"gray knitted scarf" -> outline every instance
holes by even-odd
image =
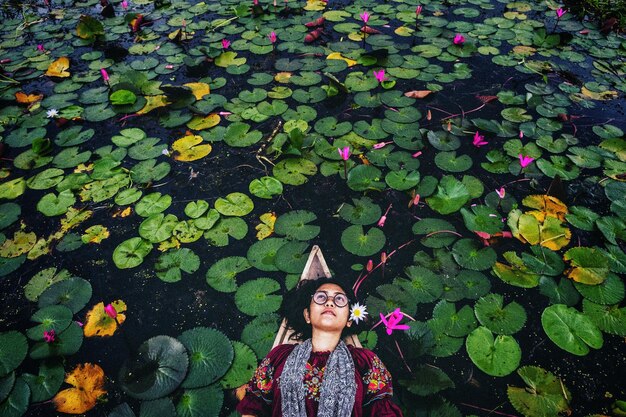
[[[330,355],[326,365],[321,386],[318,412],[317,417],[347,417],[351,415],[355,399],[356,390],[355,373],[355,365],[349,350],[344,342],[340,341],[336,348]],[[306,370],[306,366],[312,351],[312,343],[309,339],[295,347],[288,357],[282,372],[279,383],[282,399],[281,404],[283,417],[306,417],[305,399],[306,389],[303,381]]]

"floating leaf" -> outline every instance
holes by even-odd
[[[551,373],[539,367],[531,366],[525,366],[518,369],[518,373],[527,385],[527,387],[521,388],[508,385],[507,392],[510,402],[519,412],[528,417],[550,417],[558,415],[566,415],[572,412],[569,407],[569,401],[571,394],[562,381]]]
[[[378,228],[371,228],[365,233],[361,225],[352,225],[343,231],[341,238],[341,242],[344,248],[349,252],[359,256],[370,256],[380,251],[384,247],[386,240],[383,231]]]
[[[280,289],[280,285],[274,280],[267,278],[259,278],[254,280],[246,282],[239,287],[235,296],[235,303],[240,311],[249,315],[256,316],[277,311],[280,307],[283,296],[272,294]]]
[[[289,239],[294,239],[304,241],[310,240],[316,237],[320,232],[320,226],[308,224],[318,219],[317,216],[312,212],[304,210],[295,210],[282,215],[277,219],[274,227],[277,235],[284,236]]]
[[[187,351],[181,342],[169,336],[161,335],[146,340],[139,348],[136,356],[125,363],[120,370],[120,381],[124,391],[134,398],[145,400],[155,399],[168,395],[178,387],[186,376],[189,362]]]
[[[261,223],[254,227],[257,231],[256,236],[258,240],[262,240],[272,235],[274,231],[274,226],[276,219],[275,213],[271,212],[262,214],[259,218]]]
[[[69,414],[82,414],[94,408],[99,397],[105,395],[104,384],[105,379],[104,372],[101,367],[95,364],[88,363],[80,364],[69,373],[64,381],[74,387],[60,391],[52,400],[55,405],[57,411]]]
[[[521,350],[517,342],[513,337],[504,335],[499,335],[495,337],[488,328],[482,326],[477,328],[468,335],[466,342],[466,348],[471,360],[480,369],[489,375],[502,377],[511,373],[519,366],[521,358]]]
[[[7,332],[0,333],[0,377],[4,377],[18,367],[25,358],[28,351],[28,343],[26,338],[22,333],[15,331],[9,331]]]
[[[428,396],[449,388],[454,388],[455,384],[444,371],[436,367],[423,365],[418,365],[414,370],[412,379],[408,380],[400,380],[399,383],[412,393],[421,396]]]
[[[123,242],[114,249],[112,258],[117,267],[121,269],[133,268],[141,264],[146,256],[151,252],[153,246],[150,242],[139,237],[134,237]]]
[[[38,375],[24,374],[22,376],[30,388],[31,394],[31,400],[33,403],[46,401],[52,398],[59,390],[63,382],[65,374],[64,369],[60,360],[46,360],[41,363]]]
[[[111,303],[117,314],[115,318],[110,317],[106,311],[103,301],[97,304],[87,313],[83,330],[85,337],[101,337],[112,336],[120,325],[124,322],[126,317],[124,313],[126,310],[126,304],[121,300],[116,300]]]
[[[570,262],[570,268],[567,272],[567,276],[574,281],[589,285],[594,285],[601,284],[606,278],[609,272],[608,264],[608,260],[604,254],[596,249],[584,247],[577,247],[569,249],[564,255],[563,259]]]
[[[526,313],[524,309],[521,305],[514,301],[504,307],[503,298],[500,294],[488,294],[477,301],[474,308],[476,316],[481,324],[493,332],[499,334],[510,335],[515,333],[522,329],[526,321]]]
[[[281,182],[275,178],[270,176],[266,176],[264,177],[258,178],[251,181],[249,185],[249,190],[251,194],[257,197],[265,199],[270,199],[277,195],[281,195],[283,192],[283,186]]]
[[[71,277],[52,284],[42,293],[38,300],[38,304],[40,308],[52,305],[63,305],[70,309],[74,314],[81,310],[88,302],[92,294],[92,286],[88,281],[78,277]]]
[[[254,352],[244,343],[237,341],[233,341],[232,343],[234,350],[234,357],[232,365],[230,368],[220,381],[222,388],[227,389],[237,388],[246,383],[252,377],[257,366],[257,358]]]
[[[68,57],[61,57],[51,63],[46,71],[45,75],[53,77],[59,77],[61,78],[70,77],[71,75],[69,71],[70,63]]]
[[[457,211],[470,200],[470,192],[465,185],[452,176],[444,176],[439,183],[436,194],[426,199],[429,206],[434,210],[441,214],[449,214]]]
[[[235,292],[237,289],[237,284],[235,279],[238,274],[252,267],[245,257],[231,256],[219,260],[210,267],[206,274],[207,283],[216,290],[222,292]]]
[[[215,209],[221,214],[228,216],[243,216],[251,212],[254,207],[252,200],[246,195],[242,193],[236,192],[227,195],[225,198],[218,198],[215,203]]]
[[[221,332],[217,330],[204,327],[196,327],[182,333],[178,339],[185,347],[189,356],[189,370],[185,379],[182,384],[182,388],[197,388],[207,386],[223,376],[231,365],[234,354],[233,347],[229,339]]]
[[[88,15],[81,15],[76,30],[77,35],[82,39],[93,40],[96,36],[105,34],[103,24],[99,21],[93,17]]]
[[[600,349],[603,344],[603,339],[602,334],[589,318],[575,309],[561,304],[558,304],[547,307],[542,313],[541,320],[544,330],[550,339],[558,346],[564,350],[576,355],[583,356],[589,353],[589,348]]]
[[[511,264],[510,266],[497,261],[493,268],[494,274],[504,281],[512,285],[524,288],[531,288],[536,287],[539,283],[540,275],[534,272],[528,268],[515,252],[509,251],[503,254],[505,259]]]

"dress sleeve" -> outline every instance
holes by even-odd
[[[277,369],[284,361],[295,345],[280,345],[275,348],[264,358],[256,369],[251,379],[248,383],[245,390],[245,395],[236,408],[239,413],[243,415],[253,415],[259,417],[272,416],[272,407],[275,385],[275,380],[279,376],[275,374]]]
[[[355,349],[355,365],[360,368],[364,387],[363,414],[366,417],[402,417],[402,413],[400,409],[392,400],[393,391],[391,375],[384,364],[376,354],[369,350],[365,349]]]

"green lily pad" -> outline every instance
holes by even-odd
[[[55,283],[54,283],[41,294],[38,300],[38,304],[39,308],[54,305],[60,305],[69,308],[73,314],[78,312],[88,303],[91,298],[92,292],[92,285],[87,281],[78,277],[71,277]]]
[[[561,304],[548,306],[543,312],[541,318],[542,325],[547,335],[556,345],[570,353],[581,356],[586,355],[591,350],[588,348],[600,349],[603,344],[603,340],[602,333],[589,318],[575,309]]]
[[[57,335],[67,329],[72,321],[73,313],[69,308],[61,305],[50,305],[39,310],[31,316],[31,321],[40,324],[27,330],[27,337],[32,340],[39,341],[43,339],[44,331],[54,330]]]
[[[475,232],[480,231],[491,235],[503,231],[504,224],[501,219],[501,217],[497,211],[489,207],[481,205],[478,205],[471,207],[471,211],[465,208],[460,210],[464,220],[466,227],[470,230]]]
[[[236,122],[229,125],[224,134],[224,140],[229,146],[236,147],[246,147],[257,143],[262,137],[262,133],[256,130],[250,131],[251,126],[248,124],[240,122]]]
[[[218,198],[215,203],[215,208],[220,214],[228,216],[243,216],[251,212],[254,207],[252,200],[246,195],[242,193],[236,192],[227,195],[225,198]]]
[[[454,303],[453,303],[442,300],[437,303],[433,309],[433,319],[439,322],[441,331],[450,336],[455,337],[464,337],[477,327],[477,323],[472,309],[467,305],[463,306],[460,310],[457,311]]]
[[[188,389],[183,392],[176,406],[176,417],[207,417],[219,415],[224,399],[224,394],[220,387],[216,385],[195,389]]]
[[[274,313],[260,315],[254,319],[244,327],[241,337],[241,341],[251,347],[254,351],[257,357],[265,357],[271,348],[279,326],[279,316]]]
[[[240,311],[251,316],[257,316],[268,313],[273,313],[279,309],[282,301],[282,296],[273,294],[280,289],[280,284],[275,280],[268,278],[260,278],[246,282],[239,287],[235,296],[235,303]]]
[[[281,161],[273,167],[273,176],[284,184],[291,185],[301,185],[308,181],[308,176],[311,176],[317,173],[317,166],[312,162],[307,159],[299,158],[289,158]]]
[[[432,248],[440,248],[449,246],[459,237],[454,226],[446,220],[434,218],[423,218],[413,225],[412,230],[414,234],[421,235],[425,235],[420,241],[422,245]]]
[[[191,274],[197,271],[200,265],[200,258],[190,248],[180,248],[171,250],[160,255],[155,265],[156,275],[162,280],[166,282],[176,282],[181,280],[182,276],[181,271]]]
[[[182,388],[197,388],[209,385],[223,376],[231,365],[234,354],[233,347],[229,339],[221,332],[217,330],[204,327],[196,327],[182,333],[178,338],[187,351],[189,358],[189,367],[187,375],[182,384]]]
[[[198,200],[196,201],[192,201],[188,203],[185,207],[185,214],[191,218],[196,219],[203,215],[209,208],[209,203],[204,200]]]
[[[473,163],[471,157],[467,155],[463,155],[457,156],[456,151],[452,151],[448,152],[439,152],[435,157],[435,164],[441,169],[448,172],[463,172],[471,168]]]
[[[173,230],[179,221],[173,214],[164,215],[163,213],[159,213],[150,216],[141,223],[138,230],[141,237],[147,240],[151,243],[158,243],[169,239],[172,235]]]
[[[568,277],[577,282],[590,285],[597,285],[603,283],[609,273],[608,260],[603,253],[595,249],[586,247],[575,247],[570,249],[564,254],[563,259],[570,262],[571,269],[567,273]]]
[[[262,271],[278,271],[278,268],[275,264],[275,259],[278,251],[288,240],[281,238],[266,238],[266,239],[256,242],[248,248],[247,258],[251,266],[252,266]]]
[[[598,304],[609,305],[618,304],[624,299],[625,291],[625,285],[618,275],[609,273],[605,281],[597,285],[589,285],[578,282],[574,282],[574,286],[583,297],[588,300]]]
[[[75,354],[81,347],[83,340],[83,332],[81,327],[73,321],[68,328],[61,333],[56,335],[54,343],[39,342],[33,345],[30,352],[30,358],[36,360],[62,356],[69,356]]]
[[[310,240],[316,237],[320,232],[320,226],[308,224],[318,219],[317,216],[312,212],[304,210],[296,210],[284,214],[278,217],[274,225],[274,230],[277,235],[284,236],[288,239],[294,239],[304,241]]]
[[[257,197],[265,199],[270,199],[274,197],[283,193],[283,186],[281,182],[275,178],[270,176],[267,176],[255,179],[249,184],[249,190],[251,194]]]
[[[37,210],[49,217],[58,216],[67,212],[69,208],[75,204],[76,199],[71,190],[64,190],[57,195],[53,193],[46,194],[41,198],[37,204]]]
[[[211,245],[218,246],[225,246],[229,244],[229,238],[240,240],[246,236],[248,230],[248,226],[246,222],[240,218],[236,217],[234,218],[229,218],[221,219],[210,229],[205,232],[204,236]],[[210,214],[213,211],[209,211]]]
[[[565,278],[561,278],[558,283],[551,277],[543,276],[540,278],[539,285],[540,293],[548,297],[551,304],[564,304],[568,306],[573,306],[579,303],[581,297],[574,287],[571,280]]]
[[[461,182],[451,176],[444,176],[439,183],[436,194],[426,199],[427,203],[431,208],[441,214],[449,214],[457,211],[470,200],[470,194],[468,188]]]
[[[408,278],[408,280],[398,279],[394,282],[405,290],[417,303],[428,303],[436,301],[443,294],[443,284],[440,277],[430,270],[420,266],[408,266],[404,271]]]
[[[238,341],[233,341],[232,343],[234,350],[234,358],[231,367],[222,378],[220,382],[223,389],[232,389],[237,388],[250,380],[254,374],[257,364],[257,358],[254,352],[248,345]]]
[[[120,371],[119,379],[123,390],[132,397],[143,400],[151,400],[166,396],[175,390],[181,383],[187,374],[189,363],[188,354],[183,344],[173,337],[161,335],[147,340],[140,346],[136,355],[125,362]]]
[[[488,294],[477,301],[474,308],[476,316],[482,325],[491,331],[498,334],[511,335],[522,329],[526,321],[526,313],[523,307],[515,301],[513,301],[505,306],[503,304],[503,297],[499,294]]]
[[[518,374],[528,386],[521,388],[508,385],[507,392],[509,399],[516,410],[526,416],[548,417],[562,414],[566,414],[570,411],[569,404],[569,398],[572,398],[570,392],[560,379],[556,377],[551,373],[539,367],[533,366],[525,366],[518,369]]]
[[[348,185],[352,190],[357,191],[377,190],[381,191],[385,188],[385,184],[381,181],[382,173],[379,169],[371,165],[358,165],[348,171]]]
[[[0,403],[0,414],[4,417],[21,417],[27,410],[29,404],[30,390],[23,378],[19,377],[15,379],[15,383],[7,398],[4,402]]]
[[[461,239],[455,243],[452,249],[453,256],[459,265],[468,269],[480,271],[491,268],[496,263],[497,256],[496,252],[490,247],[481,247],[481,245],[478,241],[471,239]]]
[[[619,336],[626,336],[626,307],[621,307],[617,304],[613,305],[603,305],[594,303],[584,298],[583,303],[583,312],[598,328],[604,332]]]
[[[400,380],[399,383],[412,393],[421,396],[426,396],[431,395],[449,388],[454,388],[455,384],[448,376],[445,372],[438,368],[424,365],[418,365],[414,370],[414,377],[409,380]]]
[[[237,256],[231,256],[219,260],[210,267],[206,274],[206,281],[211,287],[217,291],[224,292],[235,292],[237,289],[236,276],[240,273],[252,267],[246,258]]]
[[[115,248],[112,258],[116,266],[120,269],[124,269],[133,268],[141,264],[146,256],[151,252],[153,245],[148,241],[139,237],[134,237],[123,242]]]
[[[71,274],[66,270],[62,270],[57,272],[57,268],[51,267],[52,268],[47,268],[40,271],[31,278],[24,288],[24,292],[25,296],[29,301],[36,302],[41,294],[49,287],[53,284],[71,277]]]
[[[477,328],[468,335],[466,342],[466,348],[471,360],[480,369],[489,375],[496,376],[505,376],[516,370],[519,365],[521,358],[521,350],[517,342],[513,337],[504,335],[499,335],[495,337],[488,328],[482,326]]]
[[[171,205],[172,199],[171,195],[163,195],[159,192],[155,192],[145,196],[139,201],[135,207],[135,211],[139,216],[146,217],[163,212],[165,210]]]
[[[59,390],[64,380],[65,372],[61,360],[48,360],[42,362],[39,368],[39,375],[27,374],[23,374],[22,377],[29,386],[31,394],[31,402],[36,403],[46,401],[52,398]]]
[[[308,242],[287,242],[278,249],[275,260],[275,264],[278,269],[289,274],[300,274],[304,268],[307,261],[309,244]]]
[[[339,210],[339,215],[345,220],[353,224],[368,225],[377,222],[380,218],[382,213],[381,208],[368,197],[352,198],[353,205],[349,203],[344,203]]]
[[[341,238],[342,246],[349,252],[359,256],[370,256],[380,251],[384,246],[386,242],[386,239],[383,231],[378,228],[371,228],[365,233],[361,225],[352,225],[343,231]]]
[[[19,219],[21,212],[21,208],[18,204],[12,203],[5,203],[0,205],[0,230],[5,228],[9,226]]]
[[[415,187],[419,183],[420,179],[420,175],[419,171],[407,171],[403,169],[402,170],[394,171],[389,172],[385,177],[385,182],[392,188],[396,190],[403,191],[411,189]]]
[[[7,375],[19,366],[25,358],[28,350],[28,343],[26,338],[23,334],[16,331],[10,331],[6,332],[0,333],[0,377],[3,377]]]
[[[509,251],[503,254],[504,258],[512,265],[507,265],[500,262],[496,262],[492,269],[495,275],[503,281],[516,286],[524,288],[532,288],[539,285],[540,274],[534,272],[526,266],[520,257],[515,252]]]

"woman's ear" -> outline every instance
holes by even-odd
[[[346,327],[351,327],[352,323],[352,320],[349,320],[346,325]]]
[[[306,322],[310,324],[310,315],[307,307],[303,311],[303,315]]]

